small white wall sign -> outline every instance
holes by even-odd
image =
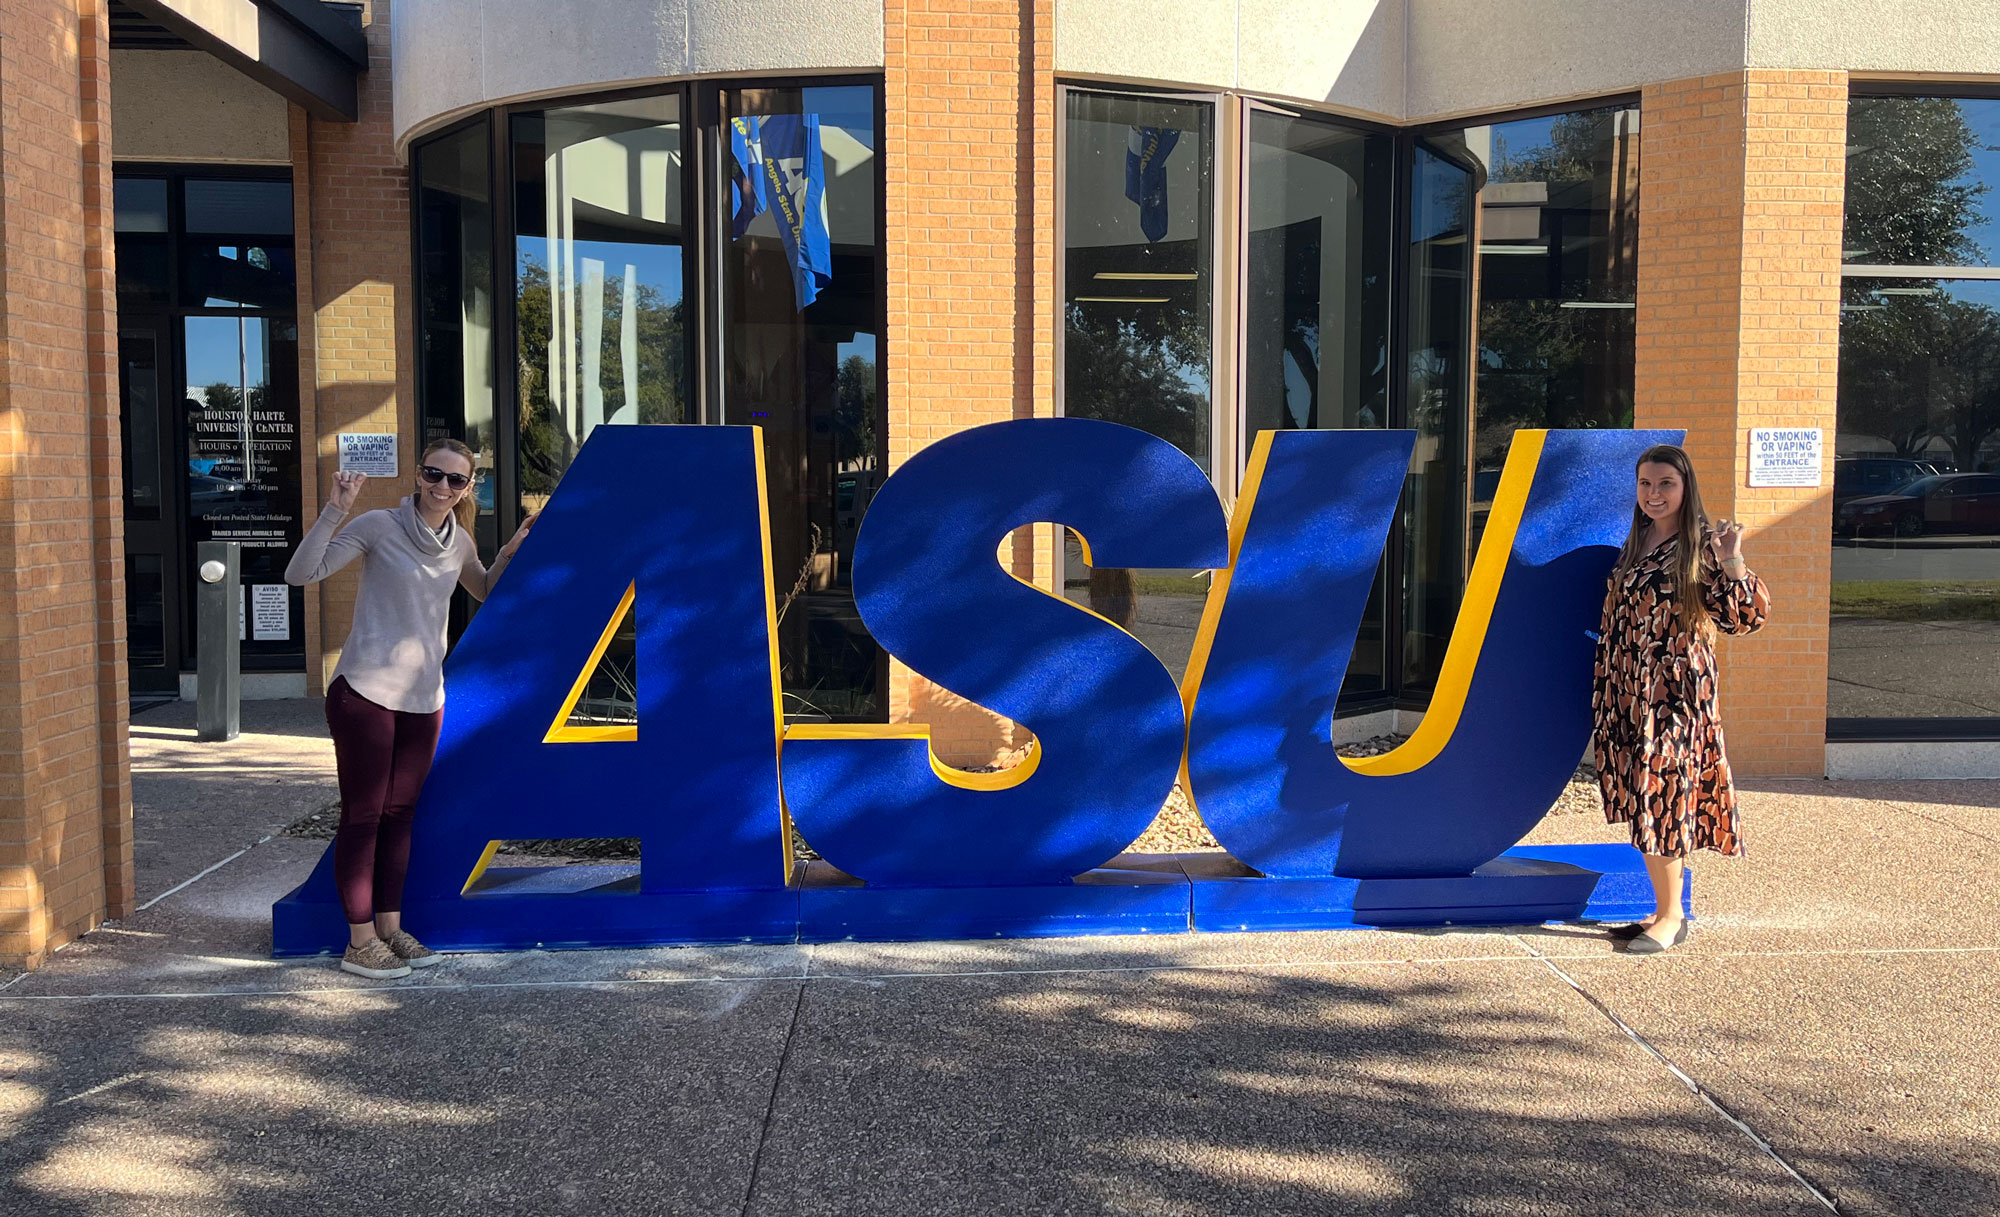
[[[1748,486],[1753,487],[1819,487],[1822,483],[1823,431],[1819,428],[1752,428],[1750,434]]]
[[[253,636],[256,641],[284,641],[290,637],[290,586],[283,584],[253,584],[252,596]]]
[[[397,437],[392,434],[362,433],[338,433],[339,471],[360,473],[370,477],[393,478],[397,476]]]

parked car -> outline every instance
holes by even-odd
[[[1835,529],[1845,536],[1859,536],[1870,533],[1911,537],[1932,533],[2000,534],[2000,474],[1948,473],[1922,477],[1891,493],[1856,497],[1836,508]]]
[[[1908,458],[1870,457],[1836,458],[1834,473],[1834,503],[1836,507],[1851,499],[1873,495],[1893,494],[1918,478],[1948,472],[1938,462]]]

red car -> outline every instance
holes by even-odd
[[[1837,507],[1835,531],[1850,537],[1873,533],[1910,537],[1933,533],[2000,534],[2000,474],[1952,473],[1917,478],[1894,493],[1853,498]]]

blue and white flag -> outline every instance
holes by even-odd
[[[732,214],[732,232],[734,237],[741,238],[755,217],[769,208],[763,187],[764,177],[759,167],[762,161],[760,119],[754,116],[731,119],[731,142],[737,167],[731,178],[734,206]]]
[[[1159,241],[1167,234],[1168,226],[1166,160],[1180,139],[1181,131],[1147,126],[1131,128],[1128,140],[1125,193],[1127,198],[1139,206],[1141,230],[1149,242]]]
[[[799,309],[812,304],[831,279],[831,254],[825,195],[825,172],[818,115],[806,114],[732,119],[732,147],[742,174],[735,184],[736,208],[731,227],[740,237],[757,214],[771,211],[790,265]]]

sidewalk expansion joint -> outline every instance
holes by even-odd
[[[256,841],[213,864],[187,879],[138,906],[135,912],[143,912],[158,904],[248,853],[253,849],[272,840],[275,834],[267,834]]]
[[[1539,962],[1660,1064],[1690,1092],[1736,1129],[1760,1151],[1779,1166],[1829,1211],[1838,1214],[1841,1210],[1828,1193],[1816,1185],[1745,1120],[1733,1112],[1656,1046],[1557,964],[1519,936],[1510,936],[1528,955]]]
[[[769,1140],[776,1109],[800,1024],[805,994],[810,980],[814,948],[807,949],[804,972],[800,975],[789,1026],[772,1084],[746,1184],[746,1190],[741,1211],[742,1217],[748,1217],[753,1203],[765,1150]]]

